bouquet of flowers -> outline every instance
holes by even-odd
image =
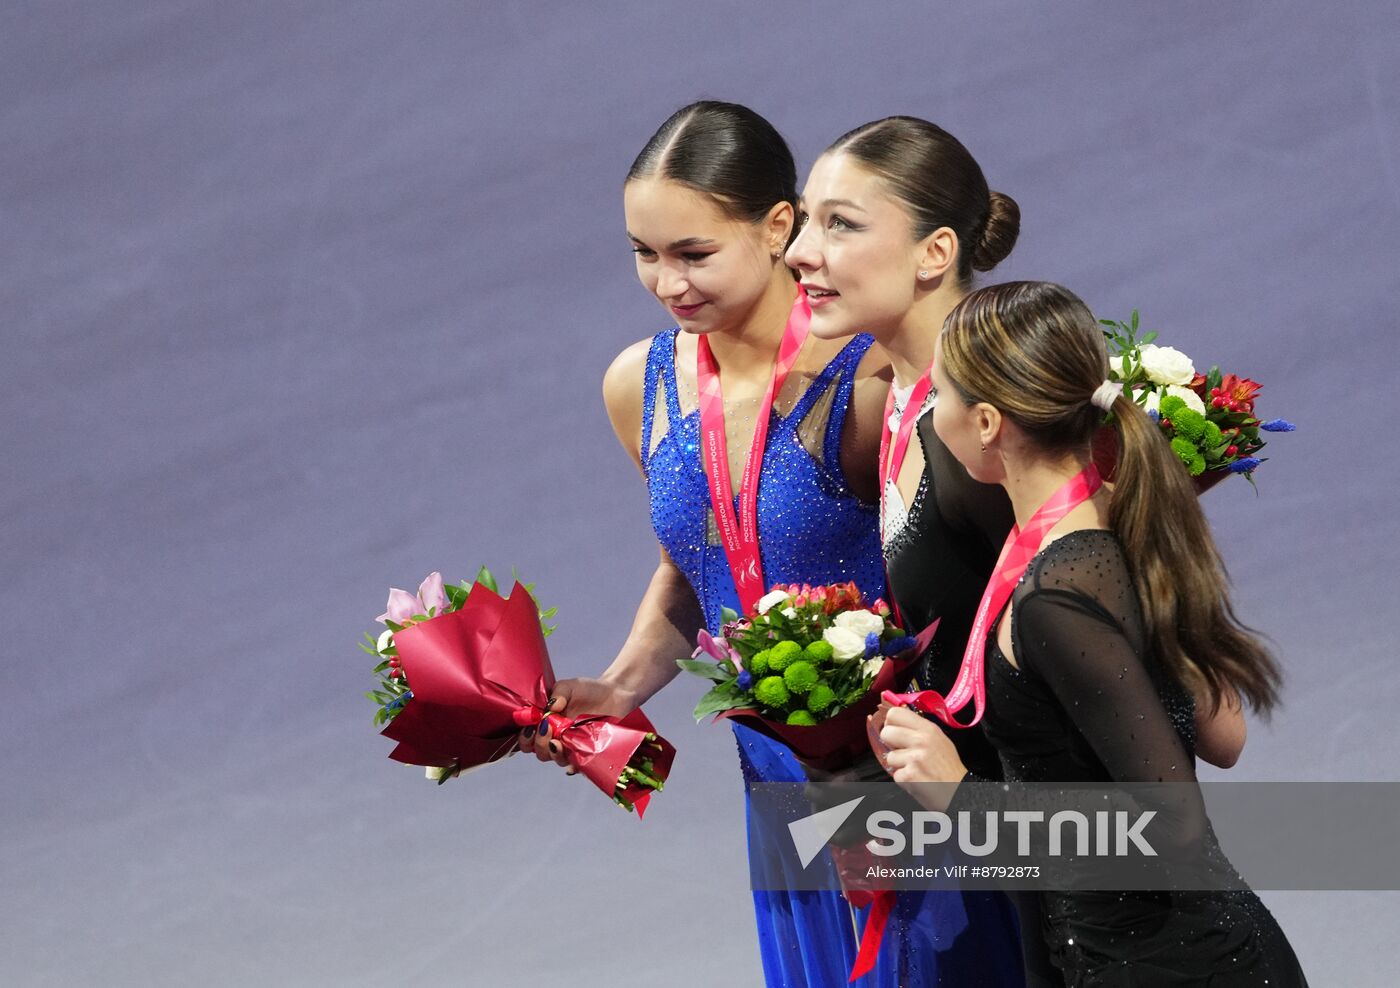
[[[1135,309],[1128,323],[1101,319],[1110,353],[1110,379],[1123,384],[1126,391],[1157,420],[1172,448],[1202,491],[1231,474],[1242,474],[1253,484],[1253,471],[1265,460],[1257,455],[1265,444],[1260,432],[1292,432],[1296,426],[1282,419],[1262,421],[1254,416],[1254,401],[1262,387],[1257,382],[1212,368],[1205,374],[1198,373],[1191,359],[1179,350],[1154,344],[1158,334],[1151,331],[1138,340],[1139,316]],[[1115,460],[1117,452],[1097,442],[1096,455],[1102,473]]]
[[[803,761],[820,768],[842,767],[868,747],[864,717],[878,706],[880,691],[895,687],[914,658],[923,652],[936,629],[936,624],[915,638],[893,623],[889,606],[883,600],[868,604],[854,583],[833,586],[779,585],[758,601],[754,613],[742,617],[726,608],[721,636],[717,638],[702,629],[697,636],[698,647],[691,658],[678,660],[678,666],[715,683],[694,708],[697,721],[712,713],[718,719],[733,718],[785,744]]]
[[[544,640],[553,630],[546,622],[556,611],[541,611],[527,587],[517,582],[508,597],[500,596],[491,574],[483,568],[474,581],[448,586],[436,571],[423,581],[416,595],[392,588],[386,612],[377,619],[387,627],[377,638],[366,633],[362,649],[377,658],[378,688],[365,694],[376,704],[375,724],[387,724],[382,734],[398,743],[389,758],[427,767],[429,776],[441,783],[466,770],[496,761],[515,751],[519,729],[538,723],[562,744],[572,764],[618,804],[641,815],[652,792],[661,790],[674,758],[675,748],[659,736],[640,709],[622,718],[595,716],[568,717],[546,711],[555,678]]]

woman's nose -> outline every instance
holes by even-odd
[[[788,248],[785,255],[785,262],[790,267],[801,270],[810,270],[819,266],[817,253],[813,248],[808,226],[804,226]]]
[[[656,294],[664,298],[674,298],[683,294],[689,289],[689,282],[683,269],[678,266],[664,264],[658,276]]]

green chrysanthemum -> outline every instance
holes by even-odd
[[[1171,439],[1171,447],[1173,451],[1186,467],[1190,476],[1197,476],[1205,470],[1205,461],[1203,456],[1193,443],[1182,437],[1178,436]]]
[[[804,657],[814,664],[822,664],[830,661],[834,654],[833,647],[827,642],[823,640],[818,640],[807,645],[803,651]]]
[[[770,670],[770,666],[769,661],[772,653],[769,650],[765,649],[756,653],[748,660],[747,667],[748,671],[756,678],[760,678],[768,674]]]
[[[1159,406],[1159,414],[1163,417],[1170,418],[1174,421],[1177,414],[1181,411],[1187,409],[1185,401],[1179,397],[1174,395],[1166,395],[1161,398]]]
[[[774,672],[782,672],[789,664],[800,656],[802,649],[795,641],[781,641],[770,647],[769,668]]]
[[[1187,439],[1194,443],[1200,440],[1204,434],[1206,421],[1203,415],[1190,409],[1184,408],[1170,417],[1176,435]]]
[[[1219,427],[1216,423],[1207,420],[1204,427],[1203,437],[1205,445],[1209,447],[1214,447],[1221,443],[1223,438],[1222,433]]]
[[[788,666],[783,673],[783,680],[792,694],[806,694],[819,682],[819,675],[814,665],[807,661],[799,659]]]
[[[786,721],[787,725],[802,726],[811,726],[815,725],[816,721],[812,714],[806,710],[795,710],[788,714]]]
[[[754,688],[754,696],[759,703],[765,706],[773,708],[781,708],[789,702],[790,695],[782,676],[772,675],[760,679]]]
[[[836,696],[833,690],[824,683],[817,683],[807,695],[807,709],[815,714],[823,713],[836,702]]]

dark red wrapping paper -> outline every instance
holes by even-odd
[[[388,757],[408,764],[466,769],[498,760],[514,751],[520,728],[541,721],[555,678],[541,628],[537,603],[519,582],[506,599],[477,583],[460,610],[406,627],[393,636],[413,696],[381,734],[399,743]],[[614,790],[621,772],[654,729],[640,709],[623,718],[551,716],[551,736],[560,741],[574,766],[608,795],[616,794],[642,814],[653,790],[635,785],[623,791]],[[657,778],[664,780],[674,759],[675,748],[659,736],[660,751],[651,756]]]

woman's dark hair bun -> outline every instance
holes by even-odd
[[[1001,192],[991,191],[989,195],[989,214],[983,230],[973,250],[971,264],[976,271],[989,271],[1002,261],[1012,250],[1018,238],[1020,226],[1020,210],[1015,200]]]

